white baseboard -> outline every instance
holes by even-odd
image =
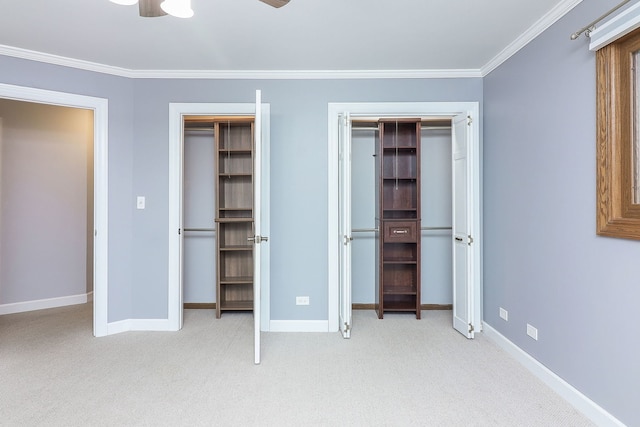
[[[171,326],[168,319],[126,319],[124,320],[108,323],[107,328],[107,335],[131,331],[176,331]],[[269,332],[328,332],[328,321],[324,320],[271,320],[269,323]]]
[[[107,335],[111,335],[124,332],[133,331],[173,331],[170,327],[168,319],[125,319],[125,320],[109,323],[107,325]]]
[[[624,427],[625,425],[612,415],[539,362],[534,358],[501,334],[487,323],[483,322],[484,329],[483,333],[495,342],[503,349],[512,356],[526,368],[566,400],[573,406],[597,425],[602,427],[607,426]]]
[[[328,320],[271,320],[269,324],[270,328],[269,329],[270,332],[328,332]]]
[[[0,315],[32,311],[44,309],[53,308],[72,305],[83,304],[93,300],[93,292],[90,293],[53,298],[29,301],[7,304],[0,304]]]

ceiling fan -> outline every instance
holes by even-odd
[[[116,4],[126,5],[132,5],[138,3],[140,16],[145,17],[157,17],[169,14],[174,16],[186,18],[194,15],[190,5],[190,0],[109,0]],[[279,8],[287,4],[291,0],[258,0],[273,7]]]

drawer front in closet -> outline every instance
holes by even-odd
[[[385,242],[416,242],[418,237],[417,228],[417,221],[391,221],[387,220],[383,222],[383,238]]]

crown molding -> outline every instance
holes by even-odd
[[[579,4],[583,0],[564,0],[557,5],[535,23],[521,35],[506,47],[503,50],[480,69],[482,77],[487,75],[515,54],[557,21]]]
[[[418,79],[441,78],[469,78],[482,77],[479,69],[444,69],[442,70],[149,70],[133,71],[132,77],[139,78],[167,78],[190,79],[284,79],[288,80],[297,79]]]
[[[24,59],[79,69],[114,75],[124,77],[130,77],[131,71],[123,68],[110,66],[102,64],[81,60],[45,53],[8,46],[4,45],[0,45],[0,55]]]
[[[7,46],[0,44],[0,55],[13,57],[46,63],[129,78],[186,79],[296,79],[414,79],[437,78],[481,78],[481,71],[477,69],[408,70],[134,70],[117,67],[45,53]]]

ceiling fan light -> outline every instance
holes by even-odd
[[[123,5],[133,5],[139,2],[137,1],[139,0],[109,0],[112,2],[116,4]]]
[[[170,15],[181,18],[189,18],[193,16],[194,12],[191,7],[191,0],[164,0],[160,5],[163,10]]]

